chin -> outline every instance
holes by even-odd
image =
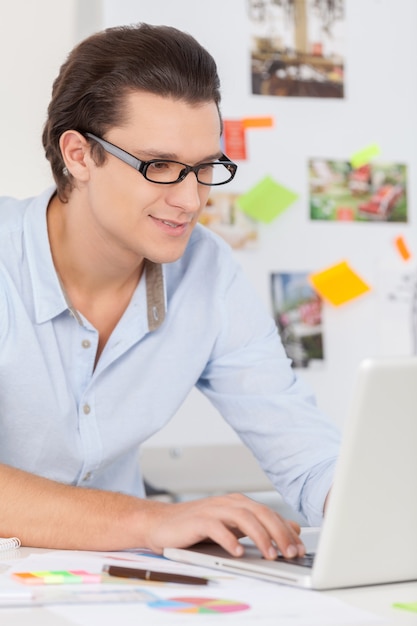
[[[185,249],[180,252],[174,253],[168,254],[170,253],[164,253],[160,254],[156,253],[147,255],[146,258],[150,261],[156,263],[163,264],[172,263],[179,260],[183,256]]]

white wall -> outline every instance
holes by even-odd
[[[271,225],[260,229],[260,252],[239,252],[239,259],[269,308],[269,272],[274,271],[308,271],[322,268],[347,257],[363,277],[375,286],[381,278],[381,266],[397,272],[399,264],[391,245],[393,236],[402,233],[417,252],[416,210],[417,140],[417,83],[415,79],[417,6],[416,0],[347,0],[347,97],[342,101],[297,98],[255,97],[250,95],[248,32],[244,0],[211,0],[206,3],[186,0],[0,0],[0,195],[10,194],[20,197],[37,193],[51,182],[48,165],[43,156],[41,134],[53,79],[71,47],[82,37],[104,26],[141,21],[170,24],[190,31],[212,52],[218,63],[222,84],[224,117],[237,118],[250,115],[274,115],[277,126],[271,131],[249,133],[250,161],[240,164],[240,173],[230,188],[242,193],[267,173],[299,193],[299,199],[289,211]],[[382,146],[384,159],[407,163],[409,170],[408,193],[411,218],[407,225],[383,224],[377,227],[366,224],[311,223],[308,219],[307,159],[313,156],[344,159],[361,147],[376,141]],[[342,426],[351,393],[356,365],[362,357],[389,351],[404,351],[397,320],[390,325],[382,341],[380,295],[376,288],[370,295],[339,309],[325,308],[326,362],[322,371],[300,372],[314,388],[321,408]],[[233,443],[237,438],[199,394],[194,393],[172,423],[152,440],[154,444]]]
[[[404,267],[393,246],[393,237],[402,234],[417,254],[416,211],[415,203],[417,172],[417,83],[415,79],[417,2],[410,0],[346,0],[346,97],[342,100],[311,98],[289,98],[250,95],[249,28],[245,0],[214,0],[197,3],[193,0],[103,0],[103,25],[108,26],[143,21],[158,24],[165,23],[188,31],[210,50],[217,62],[222,83],[222,110],[225,118],[237,119],[243,116],[272,115],[276,122],[274,130],[249,133],[248,143],[249,161],[239,163],[239,173],[228,189],[242,194],[267,174],[298,193],[300,198],[287,212],[269,226],[260,226],[260,251],[238,252],[238,258],[270,309],[269,272],[316,271],[346,259],[373,288],[370,294],[339,308],[324,306],[325,364],[321,370],[300,370],[301,375],[315,390],[320,407],[343,427],[353,387],[356,368],[363,357],[381,354],[402,354],[410,352],[411,331],[408,305],[389,308],[383,301],[389,275],[399,276]],[[408,193],[410,221],[406,224],[325,223],[309,221],[307,166],[308,159],[316,156],[346,160],[356,151],[375,141],[382,149],[381,160],[408,164]],[[195,391],[170,425],[153,439],[153,444],[210,443],[235,441],[234,434],[218,418],[205,399]]]
[[[10,195],[24,197],[38,193],[52,183],[48,162],[44,157],[41,141],[41,134],[51,93],[52,83],[69,51],[80,37],[89,34],[98,14],[95,0],[8,0],[0,0],[0,195]]]

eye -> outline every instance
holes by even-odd
[[[164,161],[155,161],[149,164],[149,168],[156,172],[161,172],[168,171],[171,167],[172,169],[172,163]]]
[[[207,173],[212,171],[214,167],[215,164],[213,163],[204,163],[199,166],[199,171],[203,173],[207,172]]]

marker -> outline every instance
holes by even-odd
[[[134,568],[109,565],[104,565],[102,571],[107,573],[111,576],[138,579],[147,581],[166,582],[193,585],[206,585],[210,582],[207,578],[203,578],[185,575],[147,570],[143,570]]]

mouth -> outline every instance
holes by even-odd
[[[178,223],[161,219],[163,220],[160,220],[162,223],[173,228],[177,228],[185,225],[185,223]]]
[[[183,222],[179,222],[171,220],[161,218],[157,218],[153,216],[150,216],[155,224],[163,231],[169,234],[169,233],[177,235],[183,234],[183,233],[187,232],[190,226],[190,221]]]

